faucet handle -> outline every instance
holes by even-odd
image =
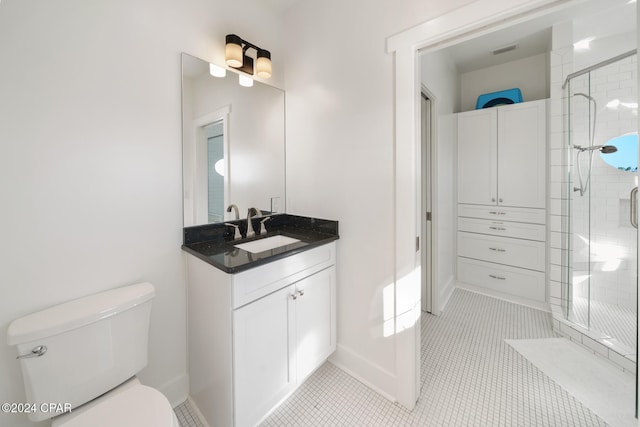
[[[269,216],[260,221],[260,235],[266,234],[267,232],[266,228],[264,224],[267,221],[271,219],[271,217]]]
[[[225,225],[229,226],[234,227],[235,231],[234,236],[234,240],[238,240],[242,238],[242,236],[239,230],[239,225],[234,224],[230,223],[225,223]]]

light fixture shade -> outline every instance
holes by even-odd
[[[244,87],[252,87],[254,82],[253,79],[247,76],[240,74],[239,75],[239,84]]]
[[[270,78],[272,74],[271,60],[271,56],[269,51],[263,49],[259,49],[257,53],[256,71],[258,76],[262,78]]]
[[[242,39],[236,35],[232,34],[226,36],[225,57],[226,63],[231,67],[237,68],[242,66],[243,62],[243,58]]]

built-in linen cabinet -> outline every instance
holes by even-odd
[[[541,100],[466,112],[458,114],[458,203],[523,207],[544,209],[546,202],[546,115],[545,100]]]
[[[547,156],[546,99],[461,113],[457,114],[458,132],[458,231],[457,235],[458,267],[458,282],[475,289],[513,298],[518,301],[543,303],[546,299],[546,160]]]
[[[212,426],[255,426],[309,375],[324,362],[336,348],[335,261],[335,243],[330,243],[235,274],[228,274],[188,254],[189,352],[191,397],[207,421]]]

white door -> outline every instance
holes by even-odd
[[[297,366],[297,382],[301,381],[318,367],[335,349],[336,342],[333,332],[335,319],[332,313],[332,299],[335,298],[333,289],[335,285],[335,267],[330,267],[296,283],[296,334],[297,350],[296,354]]]
[[[489,109],[477,110],[458,114],[458,203],[493,205],[497,204],[497,165],[497,111],[494,107]]]
[[[504,206],[514,206],[532,208],[545,208],[546,198],[546,115],[545,100],[541,100],[499,107],[498,112],[498,204]]]
[[[253,426],[295,386],[295,357],[293,345],[294,337],[294,286],[292,285],[249,304],[234,311],[233,361],[234,365],[234,387],[235,407],[234,412],[236,426]],[[210,363],[217,363],[213,359]]]

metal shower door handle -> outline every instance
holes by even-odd
[[[635,187],[635,188],[631,190],[630,197],[630,221],[633,227],[637,229],[638,228],[637,205],[637,199],[638,187]]]

